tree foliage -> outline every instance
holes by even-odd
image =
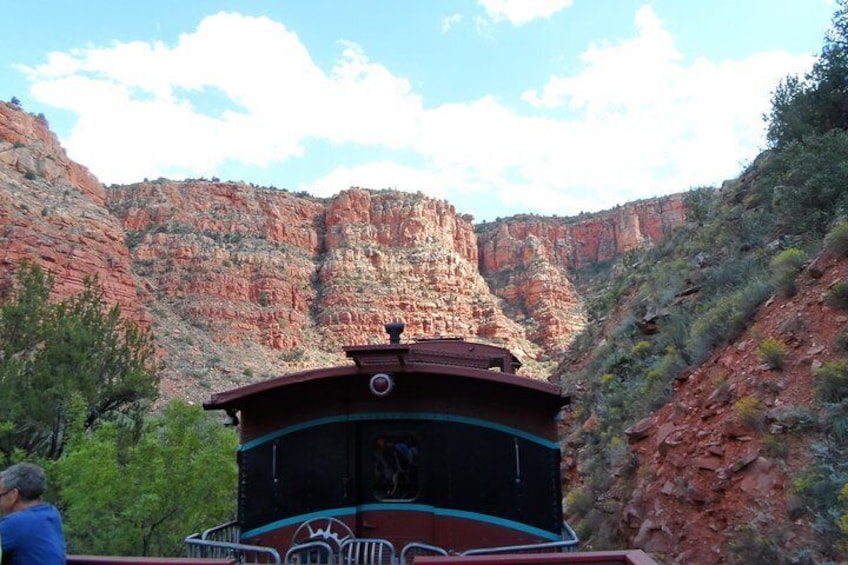
[[[789,143],[775,153],[770,163],[766,179],[776,185],[773,190],[773,204],[783,223],[793,233],[810,233],[818,237],[824,235],[835,217],[848,212],[848,131],[833,130],[824,134],[809,136],[801,142],[795,141]]]
[[[838,0],[837,9],[833,16],[830,29],[825,38],[822,50],[811,70],[804,77],[790,76],[784,79],[772,95],[772,107],[768,117],[768,139],[771,147],[780,147],[793,141],[800,141],[811,135],[823,134],[834,129],[848,130],[848,0]]]
[[[16,449],[27,455],[52,459],[61,455],[67,435],[71,399],[79,396],[84,406],[84,425],[90,427],[100,420],[119,419],[140,424],[144,411],[158,394],[154,347],[151,336],[131,322],[123,320],[118,305],[108,308],[95,279],[88,279],[81,293],[63,301],[50,303],[53,279],[37,266],[24,265],[18,272],[16,281],[0,308],[0,425],[0,452],[7,460]]]
[[[773,203],[784,225],[793,233],[810,233],[816,236],[823,235],[835,217],[848,212],[848,0],[839,0],[821,52],[811,70],[804,77],[790,76],[783,80],[773,94],[771,111],[768,117],[768,141],[774,153],[766,168],[762,185],[775,188]]]
[[[182,552],[182,540],[189,534],[232,519],[236,501],[237,471],[236,455],[237,439],[235,432],[211,418],[198,407],[174,401],[165,408],[163,415],[148,422],[136,442],[116,423],[107,422],[86,433],[82,421],[76,427],[64,456],[50,466],[60,492],[58,503],[64,511],[66,534],[70,553],[91,554],[176,556]]]

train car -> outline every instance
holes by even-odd
[[[295,373],[213,395],[204,408],[225,411],[240,429],[237,540],[240,544],[273,548],[282,556],[298,543],[321,541],[337,545],[349,538],[383,540],[397,555],[410,544],[452,554],[537,544],[552,548],[577,546],[577,539],[563,521],[561,507],[560,451],[557,434],[557,419],[567,399],[555,385],[516,375],[520,361],[505,348],[457,339],[437,339],[402,342],[403,324],[387,324],[388,344],[345,347],[350,364]]]

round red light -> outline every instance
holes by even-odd
[[[372,376],[369,383],[369,387],[372,393],[378,396],[384,396],[390,393],[394,385],[392,377],[390,375],[383,373],[379,373]]]

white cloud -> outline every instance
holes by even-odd
[[[414,142],[415,131],[423,111],[421,97],[412,94],[409,81],[396,77],[383,66],[372,63],[355,43],[344,42],[345,48],[338,62],[332,69],[320,108],[321,116],[315,118],[312,134],[339,143],[350,142],[400,148],[411,146]]]
[[[459,24],[463,19],[463,14],[455,13],[442,19],[442,33],[446,33],[450,31],[450,29]]]
[[[312,136],[342,143],[379,144],[394,147],[407,146],[421,107],[421,99],[411,93],[409,83],[368,60],[359,47],[347,42],[329,75],[317,67],[295,33],[266,18],[223,13],[205,18],[194,33],[184,34],[173,48],[159,43],[116,43],[110,47],[51,54],[46,65],[24,69],[33,83],[32,94],[43,102],[74,111],[80,116],[79,123],[65,143],[70,155],[90,167],[105,182],[131,182],[183,170],[191,174],[209,174],[226,158],[260,166],[302,154],[304,140]],[[232,102],[234,107],[217,115],[205,115],[191,104],[191,95],[207,88],[219,89]]]
[[[537,19],[546,19],[565,8],[570,7],[574,0],[478,0],[478,4],[484,7],[489,17],[495,22],[506,20],[517,26],[525,24]]]
[[[456,194],[480,194],[480,210],[468,210],[484,220],[489,206],[514,211],[571,214],[720,181],[738,173],[741,161],[752,158],[762,142],[762,113],[767,111],[769,94],[781,76],[808,68],[813,59],[774,51],[735,61],[687,60],[650,6],[635,14],[636,37],[592,45],[580,56],[581,70],[570,75],[552,76],[545,86],[524,92],[523,100],[534,107],[532,118],[493,96],[438,106],[426,106],[409,81],[369,58],[358,44],[342,41],[336,63],[326,71],[317,66],[296,34],[273,20],[223,12],[203,19],[196,31],[182,35],[176,45],[136,42],[51,54],[43,66],[24,69],[32,82],[32,95],[43,103],[75,111],[80,120],[64,142],[70,156],[89,167],[103,182],[135,182],[145,177],[220,176],[215,170],[226,160],[264,167],[302,156],[311,138],[329,143],[342,152],[348,147],[402,150],[422,165],[415,167],[369,157],[332,171],[315,171],[316,178],[297,187],[326,196],[353,186],[420,191],[449,200]],[[231,105],[215,111],[200,107],[201,92],[219,91]]]
[[[609,204],[674,191],[684,190],[693,185],[714,183],[738,172],[742,160],[750,158],[762,147],[764,125],[760,116],[768,109],[770,93],[781,77],[808,69],[813,58],[780,52],[763,53],[738,61],[710,61],[703,58],[689,61],[676,49],[673,38],[664,28],[651,7],[645,6],[636,15],[637,38],[610,44],[594,45],[582,54],[583,69],[571,76],[553,76],[542,90],[529,90],[522,95],[525,101],[541,109],[571,110],[574,123],[584,141],[568,155],[577,165],[574,171],[555,166],[548,171],[569,175],[558,182],[578,186],[618,188],[619,194],[610,193],[600,198]]]
[[[437,198],[446,198],[448,194],[445,188],[445,179],[439,173],[402,165],[391,161],[374,161],[351,167],[339,167],[326,176],[307,183],[303,183],[296,187],[298,191],[304,190],[316,196],[331,196],[344,189],[351,187],[360,187],[378,189],[390,188],[413,192],[419,190]]]
[[[678,74],[683,56],[675,49],[673,36],[663,29],[659,20],[651,8],[647,5],[637,12],[635,19],[638,34],[637,38],[612,45],[593,45],[579,57],[585,68],[575,77],[552,77],[540,96],[535,90],[526,92],[522,98],[535,106],[551,108],[560,106],[567,97],[570,108],[584,109],[591,115],[609,108],[642,107],[661,97],[668,87],[674,85],[677,77],[668,75],[669,71]]]

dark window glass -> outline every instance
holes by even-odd
[[[419,493],[419,486],[418,477],[420,453],[417,439],[411,434],[404,434],[386,434],[378,436],[373,444],[375,465],[374,474],[374,496],[380,501],[409,501],[415,499]]]

